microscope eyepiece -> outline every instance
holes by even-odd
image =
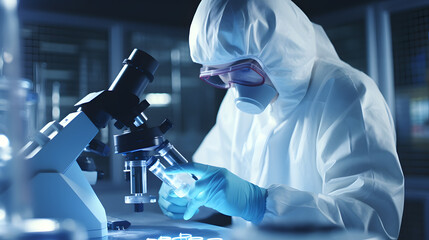
[[[109,89],[111,91],[128,94],[131,93],[135,95],[140,98],[140,96],[144,91],[147,87],[148,83],[153,81],[154,76],[153,76],[159,65],[158,61],[150,55],[145,52],[135,48],[128,58],[123,61],[124,66],[113,82]]]

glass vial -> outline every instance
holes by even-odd
[[[182,198],[183,197],[187,196],[189,192],[195,185],[195,181],[192,177],[192,176],[186,173],[183,173],[168,175],[165,172],[165,166],[158,160],[160,159],[156,159],[156,161],[149,168],[149,170],[161,180],[167,184],[171,187],[172,187],[177,196]]]

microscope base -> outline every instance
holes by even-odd
[[[34,217],[39,218],[68,219],[72,219],[86,228],[87,232],[89,238],[99,238],[107,236],[107,223],[106,214],[104,208],[92,189],[90,185],[85,178],[77,163],[75,161],[64,174],[52,172],[53,173],[38,173],[31,181],[31,187],[33,199],[33,205]]]

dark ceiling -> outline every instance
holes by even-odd
[[[92,16],[117,20],[140,22],[156,23],[162,25],[188,28],[200,0],[105,0],[73,0],[69,1],[47,0],[19,0],[19,10],[32,10],[62,13],[85,16]],[[321,15],[332,11],[365,4],[371,2],[381,1],[379,0],[293,0],[309,17]]]

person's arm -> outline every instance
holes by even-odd
[[[317,156],[317,168],[323,183],[322,193],[314,193],[302,191],[282,185],[273,185],[268,190],[266,210],[262,224],[289,225],[312,224],[319,225],[334,225],[349,229],[356,229],[378,233],[385,237],[394,239],[398,237],[403,207],[404,192],[403,183],[403,176],[396,152],[394,126],[387,106],[378,91],[361,86],[357,87],[348,78],[341,81],[334,83],[324,99],[325,103],[320,122],[316,146]],[[368,86],[376,88],[375,84]]]

